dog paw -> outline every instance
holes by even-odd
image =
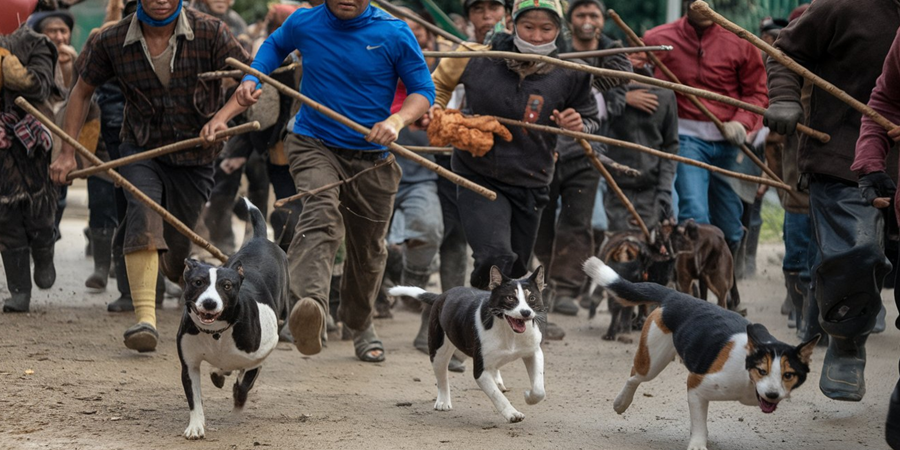
[[[445,400],[439,398],[436,402],[434,406],[434,409],[440,411],[448,411],[452,409],[452,405],[450,400],[449,399]]]
[[[613,405],[614,407],[614,411],[618,414],[623,414],[627,410],[631,403],[632,399],[630,398],[626,398],[621,393],[615,400]]]
[[[526,390],[525,393],[525,400],[528,405],[533,405],[538,403],[545,398],[545,391],[538,391]]]
[[[195,440],[204,438],[205,434],[204,425],[199,423],[190,423],[188,427],[184,430],[184,438],[191,440]]]
[[[524,414],[512,408],[510,408],[502,414],[506,420],[510,423],[517,423],[522,421],[526,418]]]
[[[211,372],[210,375],[211,380],[214,386],[221,389],[224,385],[225,381],[225,376],[215,372]]]

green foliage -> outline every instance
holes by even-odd
[[[772,201],[768,197],[764,199],[761,211],[761,215],[763,222],[760,234],[760,243],[775,243],[783,241],[783,236],[784,210],[780,204],[776,201]]]
[[[257,0],[235,0],[233,7],[232,5],[233,10],[240,14],[248,24],[264,19],[267,13],[269,2]],[[274,4],[278,2],[270,2]]]

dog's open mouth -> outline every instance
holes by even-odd
[[[513,331],[517,333],[521,333],[525,332],[526,328],[526,321],[523,319],[519,319],[515,318],[505,315],[506,319]]]
[[[778,406],[777,403],[773,403],[769,402],[764,399],[757,393],[758,402],[762,412],[768,414],[774,412]]]
[[[202,324],[211,324],[216,321],[221,314],[221,312],[212,313],[202,312],[198,312],[197,314]]]

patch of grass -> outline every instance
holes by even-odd
[[[766,197],[763,202],[761,213],[762,221],[763,221],[760,233],[760,242],[763,243],[783,242],[783,232],[784,210],[779,202]]]

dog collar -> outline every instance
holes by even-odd
[[[222,333],[226,331],[231,328],[234,324],[233,323],[226,326],[226,327],[219,330],[208,330],[198,327],[197,327],[201,332],[212,335],[213,339],[217,340],[220,339]]]

